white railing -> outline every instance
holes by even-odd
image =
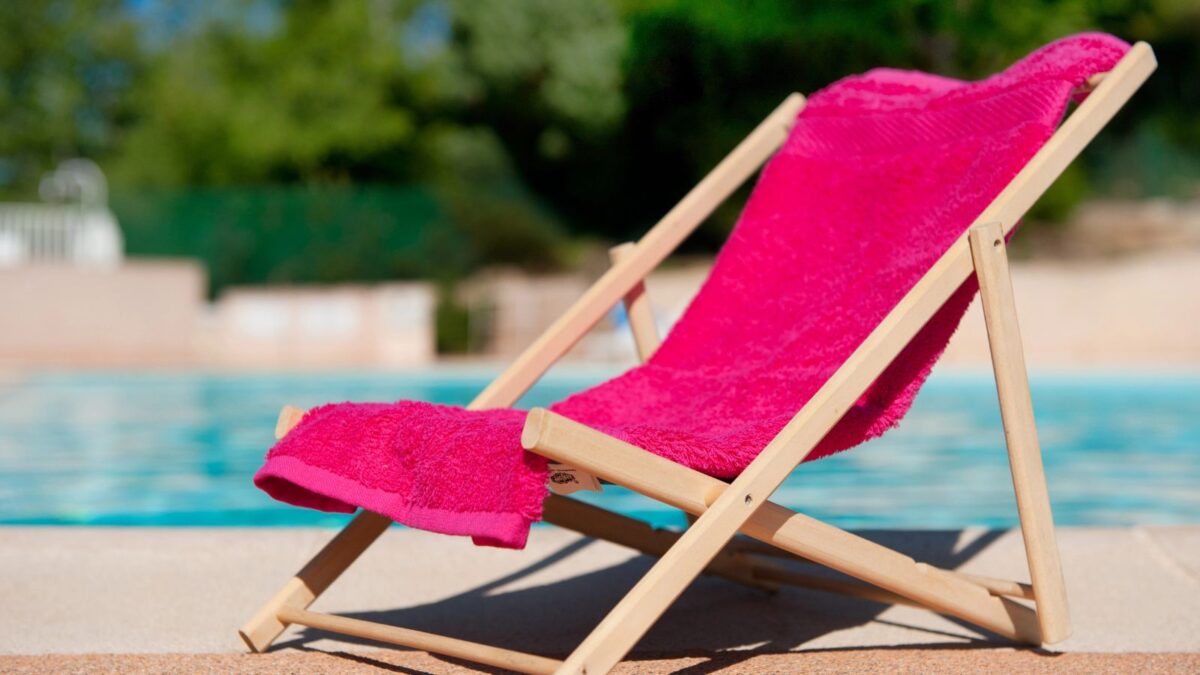
[[[109,266],[119,264],[123,256],[123,242],[115,218],[107,208],[74,204],[0,204],[0,268],[34,262],[65,262],[77,264]]]

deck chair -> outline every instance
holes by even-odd
[[[1026,374],[1006,256],[1006,239],[1021,217],[1151,74],[1157,65],[1150,46],[1138,42],[1109,70],[1092,76],[1082,87],[1090,94],[849,356],[736,478],[727,483],[548,410],[534,408],[526,418],[520,440],[524,449],[579,472],[618,484],[691,514],[692,523],[682,532],[655,529],[641,522],[556,493],[546,497],[543,518],[551,524],[638,550],[659,559],[566,660],[558,660],[428,633],[310,611],[308,607],[392,522],[386,517],[363,510],[241,628],[240,636],[252,651],[263,652],[291,623],[418,649],[502,668],[531,673],[603,673],[615,666],[697,576],[704,572],[765,589],[785,584],[809,585],[889,603],[914,604],[958,618],[1005,637],[1030,644],[1057,643],[1071,634],[1067,603]],[[772,494],[847,413],[947,301],[973,280],[978,280],[1031,583],[992,579],[933,567],[770,501]],[[625,302],[640,355],[649,356],[659,344],[641,286],[646,276],[783,144],[806,99],[794,93],[773,112],[640,241],[614,250],[615,263],[573,306],[468,406],[474,409],[509,407],[619,302]],[[800,574],[771,560],[771,555],[792,556],[842,572],[858,583]],[[276,434],[285,435],[303,413],[285,407]]]

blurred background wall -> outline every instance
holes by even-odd
[[[62,334],[86,340],[102,329],[63,318],[78,308],[116,320],[153,306],[117,280],[142,258],[177,259],[182,283],[170,308],[195,305],[191,340],[173,336],[188,320],[176,319],[157,336],[163,343],[189,344],[173,357],[184,363],[315,365],[420,363],[438,354],[510,354],[548,321],[568,290],[580,288],[605,266],[605,246],[639,236],[789,92],[815,90],[843,76],[883,64],[972,79],[993,73],[1045,42],[1082,30],[1100,30],[1153,43],[1161,68],[1128,107],[1036,207],[1016,245],[1026,259],[1105,265],[1111,260],[1170,253],[1173,276],[1159,287],[1195,286],[1200,214],[1200,4],[1187,0],[923,0],[832,3],[647,0],[214,0],[30,0],[0,5],[0,198],[10,207],[53,204],[74,208],[96,196],[47,187],[47,177],[73,157],[95,161],[107,183],[99,205],[118,222],[123,262],[87,273],[113,278],[91,285],[92,300],[59,291],[47,280],[36,295],[12,290],[44,283],[17,270],[78,265],[68,254],[41,261],[0,232],[0,319],[10,337],[0,339],[0,361],[19,364],[65,358]],[[718,211],[683,248],[694,263],[665,272],[671,290],[696,281],[736,218],[745,191]],[[1154,352],[1153,336],[1169,332],[1174,346],[1197,322],[1181,319],[1197,300],[1183,292],[1139,348]],[[139,350],[123,348],[81,360],[124,364]],[[665,317],[677,315],[687,294],[660,292]],[[602,336],[581,350],[594,358],[612,352]],[[147,293],[168,293],[170,284],[145,281],[127,280]],[[74,326],[51,340],[36,337],[47,326]],[[1164,344],[1163,348],[1200,363],[1200,352]],[[1030,302],[1071,302],[1033,289]],[[1120,316],[1075,328],[1097,333]],[[279,320],[245,320],[247,306]],[[135,321],[127,333],[155,332]],[[343,295],[316,297],[330,284]]]

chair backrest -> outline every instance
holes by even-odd
[[[1051,43],[989,79],[970,83],[914,72],[881,69],[844,79],[811,96],[784,146],[767,165],[743,213],[700,293],[648,364],[598,388],[602,399],[629,389],[687,389],[689,396],[655,400],[657,422],[687,432],[720,437],[751,427],[778,430],[804,404],[1004,188],[1054,132],[1077,89],[1093,74],[1109,70],[1130,48],[1122,41],[1103,34],[1084,34]],[[973,281],[957,293],[881,376],[810,459],[876,436],[901,418],[962,317],[975,291]]]

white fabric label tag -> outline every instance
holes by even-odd
[[[588,490],[601,493],[602,488],[599,480],[593,475],[567,465],[551,461],[548,466],[549,471],[548,484],[552,492],[561,495],[567,495],[580,490]]]

